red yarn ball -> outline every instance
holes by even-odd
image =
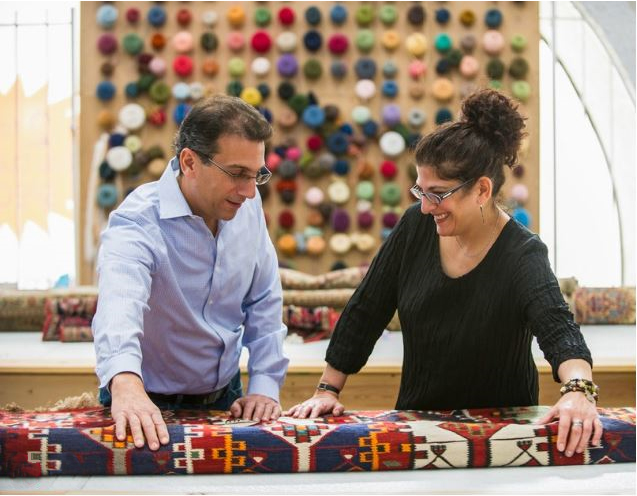
[[[184,26],[184,27],[189,25],[192,19],[192,17],[191,12],[187,9],[180,9],[177,14],[176,18],[179,25]]]
[[[259,53],[266,53],[271,48],[272,42],[270,35],[264,31],[257,31],[252,37],[251,41],[251,45],[254,50]]]
[[[139,21],[140,17],[140,13],[139,9],[135,8],[128,8],[126,12],[126,17],[127,21],[131,24],[135,24]]]
[[[380,171],[385,179],[391,179],[395,177],[397,173],[397,166],[393,161],[387,160],[383,161],[380,167]]]
[[[279,224],[282,228],[286,229],[290,229],[294,226],[295,220],[294,216],[292,212],[288,210],[283,210],[279,215]]]
[[[311,135],[307,140],[307,146],[309,150],[313,151],[317,151],[322,147],[323,143],[323,142],[322,138],[318,135]]]
[[[340,54],[344,53],[347,49],[349,44],[348,38],[344,35],[340,34],[335,34],[330,37],[328,44],[329,51],[335,54]]]
[[[288,7],[284,7],[279,10],[278,17],[280,21],[283,25],[290,25],[294,23],[295,17],[294,11],[290,8]]]
[[[180,55],[174,58],[173,64],[173,68],[176,74],[183,77],[189,76],[193,70],[193,62],[191,57],[184,55]]]

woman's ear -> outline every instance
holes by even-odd
[[[478,204],[483,205],[492,197],[493,185],[492,180],[486,176],[482,176],[477,180],[478,190]]]

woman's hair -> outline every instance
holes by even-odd
[[[466,181],[484,176],[489,177],[493,183],[493,197],[497,195],[505,179],[503,166],[514,168],[517,164],[517,155],[521,140],[524,135],[524,118],[517,112],[517,105],[504,95],[494,90],[482,90],[467,97],[462,103],[460,120],[440,127],[420,140],[415,147],[415,159],[418,166],[432,167],[440,178],[448,180],[455,179]]]
[[[252,141],[267,141],[272,135],[272,128],[265,118],[256,109],[239,98],[225,95],[216,95],[194,105],[182,122],[174,140],[174,147],[177,158],[184,148],[188,148],[200,154],[211,156],[218,152],[217,140],[221,137],[227,135],[233,135]]]

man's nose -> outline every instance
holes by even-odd
[[[256,195],[256,181],[251,178],[251,179],[239,182],[237,190],[240,195],[246,198],[253,199]]]

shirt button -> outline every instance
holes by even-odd
[[[210,305],[214,302],[211,300],[210,300],[208,301],[208,305]]]

